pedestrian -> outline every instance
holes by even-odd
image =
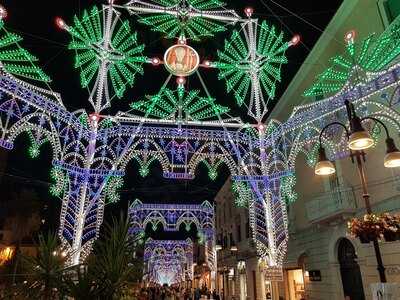
[[[198,288],[197,287],[194,293],[194,300],[200,300],[201,292],[200,294],[200,289]]]

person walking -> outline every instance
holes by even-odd
[[[194,293],[194,300],[200,300],[201,292],[200,294],[200,289],[198,288],[197,287]]]
[[[220,298],[215,289],[214,290],[212,294],[212,298],[215,300],[220,300]]]

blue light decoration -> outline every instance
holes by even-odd
[[[161,285],[166,284],[170,285],[175,284],[179,284],[188,280],[193,280],[193,274],[194,270],[193,261],[193,243],[191,239],[181,240],[154,240],[149,237],[144,246],[144,278],[149,282],[159,284]]]
[[[13,47],[18,50],[18,57],[9,56],[5,51],[0,58],[0,147],[12,151],[15,139],[22,134],[27,134],[30,142],[29,153],[33,158],[38,157],[43,144],[49,144],[52,150],[53,168],[51,172],[54,182],[49,191],[62,199],[59,235],[70,258],[68,264],[77,265],[89,255],[102,223],[105,203],[118,201],[118,191],[123,185],[124,169],[135,159],[139,164],[138,174],[148,176],[152,164],[159,163],[165,177],[178,180],[194,178],[198,165],[203,164],[208,168],[210,179],[216,179],[220,166],[225,165],[231,173],[233,181],[245,187],[251,228],[257,252],[269,268],[281,268],[287,250],[288,234],[287,205],[296,200],[295,160],[303,152],[312,165],[319,131],[332,120],[345,120],[344,99],[355,103],[359,116],[372,115],[400,130],[399,101],[392,101],[392,97],[379,97],[379,94],[392,94],[400,82],[400,66],[397,56],[385,61],[384,68],[359,82],[348,84],[331,97],[308,104],[295,107],[288,120],[281,122],[272,119],[265,125],[263,103],[253,99],[251,95],[261,95],[260,85],[251,84],[247,94],[235,85],[236,92],[241,96],[240,103],[252,103],[261,110],[246,111],[255,122],[249,124],[229,114],[227,109],[218,105],[205,84],[201,73],[208,68],[218,68],[220,72],[224,72],[217,62],[203,61],[190,78],[190,82],[198,81],[201,89],[195,93],[198,114],[194,118],[193,111],[185,110],[185,97],[171,98],[166,90],[193,95],[187,87],[189,81],[185,78],[167,74],[165,82],[161,82],[158,94],[169,98],[161,104],[160,97],[152,97],[141,104],[133,104],[131,111],[109,115],[104,109],[112,104],[113,93],[122,98],[125,91],[135,83],[134,78],[142,73],[142,64],[165,64],[161,59],[148,59],[142,52],[146,50],[134,36],[119,10],[127,10],[137,14],[168,15],[177,7],[160,11],[155,1],[131,1],[126,5],[116,5],[110,0],[100,9],[75,20],[73,28],[59,18],[57,22],[60,28],[73,35],[72,29],[81,25],[90,30],[88,38],[83,35],[72,37],[72,49],[88,73],[81,75],[86,85],[91,87],[88,99],[94,113],[87,112],[82,109],[72,112],[67,110],[60,95],[51,89],[47,80],[30,83],[28,74],[41,74],[33,57],[19,47],[21,40],[14,35],[6,34]],[[161,222],[166,230],[176,230],[175,220],[198,222],[208,250],[210,268],[216,271],[214,225],[210,218],[202,224],[201,212],[213,217],[213,209],[209,203],[197,208],[178,204],[152,208],[137,202],[130,209],[133,234],[141,235],[148,210],[154,214],[145,222]],[[239,25],[248,32],[258,26],[248,12],[246,18],[239,17],[236,13],[215,7],[216,1],[211,7],[196,8],[208,13],[200,16],[193,7],[186,18],[208,19],[221,23],[226,27]],[[336,142],[323,138],[323,143],[331,157],[346,157],[348,153],[343,132],[336,129],[326,133],[335,136]],[[263,39],[270,34],[282,47],[277,54],[282,65],[286,60],[282,56],[289,44],[264,24]],[[242,54],[256,46],[254,33],[249,40],[233,37],[232,41],[247,43]],[[178,44],[185,45],[191,40],[183,34],[178,37]],[[94,33],[96,56],[88,49]],[[257,73],[250,79],[253,83],[272,79],[258,77]],[[131,38],[126,46],[120,36],[128,33]],[[271,100],[274,81],[264,99]],[[231,60],[232,72],[237,72],[237,61]],[[17,63],[21,53],[25,58],[22,66]],[[175,66],[186,68],[177,57]],[[253,63],[256,58],[248,57],[245,64]],[[0,18],[4,23],[4,10],[0,8]],[[282,66],[274,64],[273,70],[280,71]],[[165,112],[174,112],[171,116],[165,117]],[[113,66],[113,71],[108,72],[107,66]],[[130,72],[124,70],[127,62]],[[198,213],[189,214],[194,208]],[[103,18],[103,22],[98,22],[96,18]],[[9,69],[4,65],[6,58]],[[243,99],[248,93],[251,98]]]

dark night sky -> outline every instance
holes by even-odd
[[[68,35],[54,27],[54,16],[62,16],[67,23],[72,23],[73,15],[96,4],[105,3],[99,0],[64,0],[42,1],[4,0],[0,2],[8,11],[7,28],[24,36],[23,45],[39,58],[41,65],[53,80],[50,87],[61,94],[65,105],[72,111],[82,107],[91,110],[87,103],[87,92],[79,87],[79,74],[73,69],[73,54],[66,47],[69,41]],[[205,169],[199,168],[196,179],[191,181],[173,181],[162,178],[161,169],[155,165],[146,179],[139,178],[136,163],[131,163],[128,168],[120,204],[106,206],[106,218],[120,209],[126,209],[128,202],[137,198],[149,202],[200,202],[206,199],[211,201],[229,174],[224,168],[215,182],[209,180]],[[235,8],[241,15],[244,7],[253,6],[255,10],[254,16],[268,21],[285,32],[287,39],[298,33],[302,36],[302,44],[287,51],[289,63],[283,67],[283,81],[278,87],[278,99],[289,83],[321,34],[317,29],[282,9],[271,0],[229,1],[228,7]],[[51,154],[49,149],[43,149],[40,157],[34,161],[29,158],[26,151],[27,143],[26,138],[20,138],[8,158],[7,178],[17,186],[21,184],[34,187],[40,195],[41,199],[51,207],[50,222],[57,223],[59,211],[59,200],[51,197],[48,192],[49,172],[51,164]],[[322,30],[324,29],[343,0],[313,1],[275,0],[281,5]],[[139,77],[133,88],[123,100],[116,100],[110,113],[120,110],[128,110],[128,104],[146,94],[153,94],[157,92],[166,76],[166,71],[161,67],[155,70],[150,66],[145,66],[145,77]],[[152,32],[131,19],[138,33],[139,41],[148,46],[144,52],[148,57],[157,56],[162,57],[164,51],[173,41],[162,40],[160,34]],[[210,70],[203,74],[210,92],[217,98],[217,102],[231,107],[233,114],[243,115],[235,105],[233,97],[226,94],[223,82],[216,82],[216,72]],[[204,60],[216,58],[216,49],[223,49],[223,40],[227,35],[223,33],[216,37],[193,45]]]

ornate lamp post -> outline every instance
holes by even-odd
[[[372,213],[365,172],[363,161],[365,161],[365,153],[362,151],[369,148],[373,145],[373,140],[369,133],[362,127],[362,122],[366,120],[371,120],[379,124],[384,128],[386,135],[387,154],[384,158],[384,166],[388,168],[399,167],[400,165],[400,152],[395,145],[394,140],[390,137],[388,129],[383,122],[373,117],[365,117],[361,119],[357,116],[353,104],[346,100],[345,103],[350,126],[350,130],[343,123],[337,122],[333,122],[325,126],[320,133],[319,138],[319,159],[315,167],[315,173],[318,175],[329,175],[335,173],[335,167],[333,163],[327,159],[325,150],[322,146],[322,136],[326,129],[332,126],[337,125],[344,128],[348,141],[348,146],[351,152],[352,161],[354,162],[354,156],[356,159],[358,172],[363,190],[363,198],[365,202],[366,209],[368,214]],[[373,242],[376,257],[378,265],[378,270],[381,282],[383,283],[387,282],[379,244],[376,237]]]

